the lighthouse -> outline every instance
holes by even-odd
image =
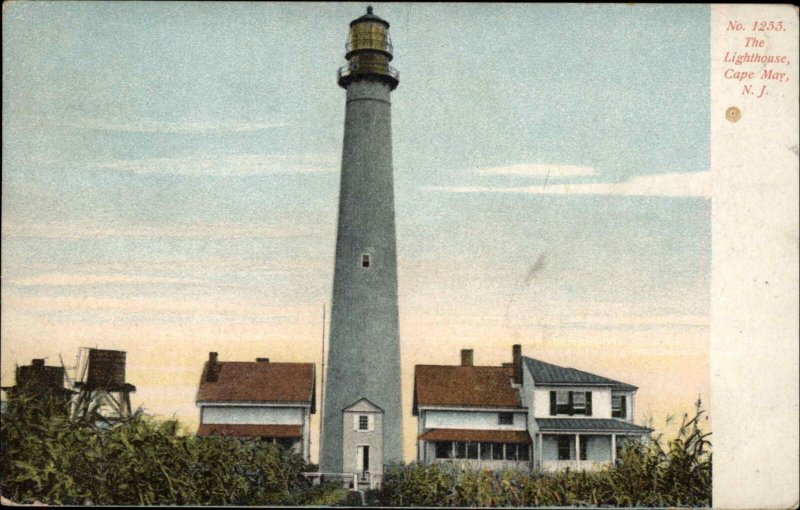
[[[333,291],[327,369],[325,384],[321,468],[322,472],[357,473],[363,478],[382,473],[384,463],[402,460],[402,445],[400,354],[398,323],[397,272],[394,208],[390,94],[399,84],[398,73],[389,64],[393,57],[389,33],[389,23],[375,15],[369,6],[366,14],[351,22],[345,57],[349,62],[338,71],[338,84],[346,90],[346,102]]]

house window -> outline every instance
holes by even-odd
[[[581,414],[585,413],[586,405],[586,393],[582,392],[573,392],[573,412],[576,414]]]
[[[570,406],[569,396],[570,392],[568,391],[556,391],[556,414],[569,414],[571,409]]]
[[[480,458],[484,460],[492,460],[492,443],[480,443]]]
[[[369,268],[371,263],[370,256],[369,254],[362,254],[361,259],[361,267],[364,268]]]
[[[514,461],[517,460],[517,444],[507,443],[505,446],[505,451],[506,455],[505,456],[506,460],[510,460]]]
[[[529,461],[529,444],[518,444],[517,449],[518,461]]]
[[[503,444],[501,443],[492,443],[492,459],[495,460],[503,460],[504,457],[503,452]]]
[[[358,429],[361,431],[365,431],[369,430],[369,417],[366,415],[360,415],[359,418],[358,425]]]
[[[588,442],[589,438],[587,437],[582,437],[580,443],[580,460],[587,460],[588,456]]]
[[[502,412],[498,414],[498,425],[513,425],[514,421],[514,414],[510,412]]]
[[[558,460],[571,460],[572,453],[570,445],[570,440],[569,436],[559,435],[557,438]]]
[[[479,447],[479,443],[473,442],[471,442],[467,444],[467,458],[470,459],[478,459]]]
[[[576,392],[564,390],[550,391],[550,416],[562,414],[572,415],[576,414],[590,416],[592,415],[592,396],[591,392]]]
[[[621,395],[612,395],[612,417],[617,418],[627,418],[626,405],[626,401],[625,396]]]
[[[453,449],[452,442],[435,442],[435,457],[438,459],[448,459],[452,457]]]
[[[466,447],[467,443],[462,441],[459,441],[455,443],[455,454],[454,458],[459,459],[465,459],[466,457]]]

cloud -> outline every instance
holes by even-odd
[[[475,172],[477,175],[488,176],[502,175],[540,177],[551,179],[556,179],[577,176],[590,176],[594,175],[594,169],[590,167],[567,165],[545,164],[516,164],[505,166],[489,167],[480,169]]]
[[[330,173],[337,171],[338,159],[332,155],[287,155],[265,154],[251,154],[247,155],[211,156],[197,156],[166,158],[156,158],[133,160],[116,160],[89,165],[95,168],[139,174],[151,174],[195,176],[247,176],[269,174]]]
[[[88,225],[18,225],[3,223],[2,232],[4,236],[19,238],[64,239],[93,239],[116,238],[153,239],[189,239],[212,240],[293,238],[324,236],[322,225],[248,225],[226,224],[167,225],[118,226]]]
[[[81,118],[71,121],[59,123],[64,126],[81,129],[137,133],[163,133],[186,134],[225,133],[245,132],[283,127],[289,125],[284,121],[256,121],[234,120],[206,121],[165,121],[147,120],[117,121],[94,118]]]
[[[265,305],[255,299],[251,300],[231,297],[195,296],[189,298],[181,296],[161,297],[130,296],[124,297],[86,296],[26,296],[4,291],[4,314],[13,311],[26,313],[37,312],[78,312],[88,314],[99,312],[111,312],[119,314],[164,314],[177,318],[181,316],[193,318],[217,316],[223,316],[247,318],[259,318],[316,317],[319,311],[317,304],[279,305]]]
[[[508,187],[498,186],[428,186],[421,188],[425,191],[456,193],[508,193],[546,195],[565,195],[569,196],[586,195],[652,196],[673,197],[699,197],[710,198],[712,190],[711,176],[709,171],[689,173],[674,173],[654,174],[638,176],[626,181],[615,183],[558,183],[545,185]]]
[[[121,274],[109,274],[105,275],[87,274],[80,273],[74,274],[51,273],[15,279],[5,281],[13,285],[27,287],[50,286],[72,286],[106,284],[160,284],[165,283],[170,284],[197,285],[202,283],[200,281],[166,277],[148,276],[141,276]]]

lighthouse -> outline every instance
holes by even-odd
[[[338,70],[338,84],[346,90],[346,100],[333,289],[323,415],[321,466],[323,472],[356,473],[363,481],[376,474],[382,474],[385,463],[402,460],[402,442],[400,352],[398,321],[397,263],[394,209],[391,123],[391,93],[399,84],[398,73],[389,63],[393,57],[388,22],[375,15],[370,6],[365,15],[351,21],[345,56],[348,63]]]

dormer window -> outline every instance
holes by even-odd
[[[370,254],[362,254],[361,257],[361,267],[364,268],[369,268],[371,263]]]

